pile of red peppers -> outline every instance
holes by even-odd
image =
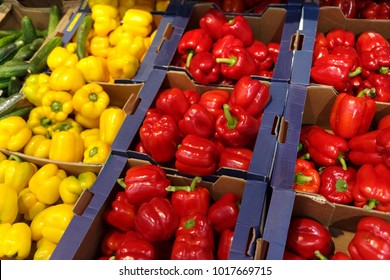
[[[99,248],[100,255],[99,259],[112,260],[212,260],[217,259],[224,260],[228,259],[240,207],[240,198],[235,192],[226,192],[221,197],[214,199],[211,195],[209,189],[201,184],[201,177],[195,176],[189,185],[181,186],[174,186],[163,169],[156,165],[146,165],[129,167],[124,178],[118,179],[118,184],[124,188],[119,190],[109,206],[104,210],[103,217],[108,227]]]
[[[136,147],[136,151],[147,154],[155,161],[168,167],[172,167],[183,173],[196,176],[212,175],[220,168],[230,168],[248,171],[256,139],[264,110],[270,99],[270,92],[268,86],[261,81],[248,76],[244,76],[238,80],[231,92],[217,88],[209,89],[201,94],[197,91],[174,88],[160,89],[153,104],[147,112],[144,120],[139,130],[139,142]]]
[[[327,6],[335,6],[340,8],[342,12],[347,18],[363,19],[376,20],[374,19],[383,20],[390,19],[390,5],[389,1],[385,0],[320,0],[320,7]]]
[[[313,62],[311,70],[311,81],[314,83],[332,86],[340,93],[345,93],[356,96],[361,95],[382,102],[390,102],[390,42],[379,33],[372,31],[365,31],[357,35],[351,31],[340,28],[334,28],[325,34],[321,32],[317,32],[313,50]]]
[[[265,10],[268,5],[273,4],[287,4],[288,0],[214,0],[210,1],[206,0],[202,2],[211,2],[218,6],[223,12],[230,13],[242,13],[247,12],[260,14],[261,13]]]
[[[347,245],[347,252],[340,251],[334,245],[331,234],[328,228],[313,218],[305,217],[293,217],[290,222],[283,259],[286,260],[390,260],[390,222],[381,218],[366,216],[358,220],[355,233]]]
[[[211,8],[199,19],[199,27],[194,29],[189,30],[184,33],[178,44],[177,53],[179,57],[174,64],[187,69],[195,81],[201,84],[233,84],[238,80],[244,76],[256,75],[270,78],[273,74],[273,70],[277,60],[281,43],[272,42],[266,43],[256,39],[250,25],[244,15],[236,14],[230,19],[219,9],[215,8]]]

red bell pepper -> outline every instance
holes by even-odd
[[[377,148],[376,138],[379,133],[379,130],[374,130],[351,138],[348,142],[349,151],[348,154],[348,160],[352,163],[359,166],[369,163],[374,165],[382,162],[382,156],[379,152]]]
[[[154,246],[150,242],[143,240],[137,232],[130,231],[126,233],[119,245],[116,251],[115,256],[116,260],[155,260],[155,250]]]
[[[357,260],[390,260],[390,223],[382,218],[376,217],[371,217],[367,216],[360,219],[358,222],[355,234],[353,238],[350,242],[348,246],[348,251],[352,259]]]
[[[337,252],[336,252],[332,255],[331,260],[351,260],[351,257],[347,254],[343,252],[339,251]]]
[[[353,167],[329,166],[322,169],[320,176],[320,188],[319,193],[323,196],[329,201],[334,203],[345,204],[350,204],[353,200],[352,191],[354,187],[356,178],[356,171]]]
[[[224,13],[220,10],[215,8],[211,8],[204,14],[202,16],[199,21],[199,26],[207,32],[214,41],[222,37],[223,35],[222,31],[222,27],[228,20]]]
[[[194,104],[199,102],[201,96],[199,92],[195,90],[191,89],[187,89],[182,91],[187,100],[190,105]]]
[[[312,63],[315,64],[315,61],[319,58],[321,57],[329,54],[328,46],[328,42],[326,38],[324,33],[318,31],[316,34],[316,38],[315,38],[313,50]]]
[[[230,99],[230,95],[227,91],[219,89],[215,89],[213,90],[209,90],[203,93],[201,96],[198,104],[204,107],[211,113],[214,118],[217,118],[222,112],[223,114],[223,104],[228,103],[229,99]]]
[[[353,69],[355,69],[360,66],[361,66],[359,54],[357,52],[355,48],[351,47],[340,46],[336,46],[331,52],[332,54],[337,55],[344,57],[350,58],[353,62]]]
[[[372,91],[375,93],[375,97],[373,98],[375,101],[384,102],[390,102],[390,75],[375,74],[371,74],[368,78],[361,83],[359,88],[358,89],[359,92],[364,90],[367,91]]]
[[[361,18],[366,19],[381,19],[383,20],[390,19],[390,3],[385,2],[381,3],[377,3],[373,1],[369,1],[371,2],[366,6],[364,8],[361,12]]]
[[[125,232],[119,230],[114,228],[110,228],[106,233],[104,233],[103,239],[101,243],[101,253],[109,258],[115,255],[115,254],[125,235]]]
[[[114,227],[122,231],[128,231],[134,229],[135,221],[137,210],[136,206],[132,204],[127,200],[127,196],[125,191],[119,191],[116,196],[114,201],[112,201],[110,207],[106,208],[103,215],[105,222]]]
[[[296,161],[295,166],[293,186],[293,190],[311,193],[319,193],[321,181],[320,180],[320,176],[319,172],[315,168],[313,163],[305,159],[297,158]]]
[[[248,76],[256,74],[257,65],[252,55],[247,51],[243,48],[236,47],[228,49],[225,53],[223,57],[217,57],[216,62],[220,63],[220,67],[221,73],[224,77],[229,78],[234,80],[238,80],[244,76]]]
[[[325,37],[328,42],[327,46],[330,51],[331,51],[338,46],[341,46],[353,48],[355,47],[355,35],[352,31],[346,30],[342,28],[334,28],[327,32]]]
[[[254,40],[254,41],[250,46],[246,48],[246,51],[250,54],[251,54],[254,59],[257,66],[257,71],[270,70],[274,66],[274,62],[272,56],[269,55],[268,48],[266,44],[258,40]]]
[[[284,250],[283,259],[284,260],[306,260],[306,259],[288,250]]]
[[[141,127],[139,131],[140,139],[144,148],[149,155],[157,162],[167,162],[174,159],[175,153],[179,144],[181,139],[180,132],[175,119],[170,115],[163,115],[157,112],[157,110],[149,109]]]
[[[170,184],[170,180],[166,176],[165,172],[160,166],[149,164],[151,165],[135,166],[131,167],[126,171],[126,175],[124,179],[118,179],[118,183],[125,187],[125,192],[127,200],[131,203],[136,205],[140,205],[144,203],[149,202],[152,198],[157,197],[165,197],[169,193],[165,190]]]
[[[390,170],[387,166],[381,163],[375,165],[369,164],[365,164],[361,166],[358,170],[356,178],[356,183],[353,189],[354,204],[358,207],[362,207],[368,210],[372,210],[373,209],[384,212],[390,212]]]
[[[179,225],[179,221],[180,219],[178,213],[175,211],[170,202],[167,198],[155,197],[150,200],[150,201],[143,204],[139,208],[135,222],[135,227],[136,231],[145,241],[152,242],[165,241],[173,237]]]
[[[245,10],[245,6],[243,1],[241,0],[223,0],[222,5],[222,10],[227,13],[243,13]]]
[[[219,155],[217,148],[214,142],[211,140],[194,135],[190,134],[190,135],[185,136],[176,152],[175,157],[176,157],[175,166],[178,171],[187,174],[197,176],[204,176],[213,174],[216,171]]]
[[[216,62],[216,58],[212,53],[208,52],[202,52],[195,55],[191,61],[189,65],[188,70],[191,75],[195,81],[201,84],[206,84],[213,83],[217,82],[220,78],[221,71],[220,68],[220,64]]]
[[[207,216],[199,213],[196,213],[191,215],[181,217],[180,222],[175,234],[176,238],[181,235],[188,233],[195,237],[199,237],[203,239],[203,245],[211,248],[213,252],[215,248],[214,237],[213,227],[210,221]]]
[[[211,52],[216,57],[225,57],[226,51],[232,48],[238,47],[240,48],[244,48],[244,45],[242,41],[231,34],[226,34],[228,35],[225,35],[219,39],[213,44]]]
[[[214,134],[215,130],[215,122],[214,118],[210,112],[206,108],[201,105],[197,104],[193,104],[186,112],[181,120],[179,121],[178,126],[181,132],[185,136],[191,134],[204,138],[210,139]]]
[[[289,227],[286,242],[286,249],[306,259],[316,259],[315,251],[319,251],[322,255],[327,256],[331,253],[332,238],[330,233],[327,228],[317,221],[311,218],[292,218]]]
[[[231,34],[242,41],[244,45],[244,47],[248,47],[249,46],[253,43],[254,39],[254,34],[248,22],[244,16],[240,15],[235,15],[232,19],[228,20],[222,27],[222,33],[225,35]]]
[[[386,115],[381,118],[380,119],[377,125],[377,129],[383,129],[389,127],[390,127],[390,114],[388,114]]]
[[[336,6],[340,8],[345,17],[350,18],[355,18],[356,16],[356,4],[355,0],[333,0],[332,2],[332,6]]]
[[[218,168],[230,168],[248,171],[252,157],[253,153],[254,152],[250,149],[242,147],[227,147],[222,150],[220,154],[220,158],[218,166]]]
[[[301,135],[300,140],[310,155],[310,158],[317,164],[321,166],[326,166],[339,165],[341,161],[345,161],[344,154],[348,152],[348,145],[347,141],[343,138],[334,134],[330,133],[323,128],[315,125],[310,125],[312,126],[307,126],[301,129]]]
[[[184,93],[180,88],[175,87],[159,91],[155,101],[155,108],[163,115],[170,115],[178,122],[183,116],[187,110],[190,106],[190,105]]]
[[[335,134],[343,138],[349,139],[357,135],[366,133],[369,129],[376,113],[376,102],[372,99],[365,98],[363,91],[356,96],[353,96],[346,93],[340,93],[336,98],[331,109],[330,118],[330,127]]]
[[[383,163],[389,167],[390,169],[390,127],[386,127],[388,128],[380,129],[376,139],[376,146],[378,151],[382,158]]]
[[[310,76],[312,80],[316,83],[333,86],[337,91],[342,92],[348,91],[351,86],[350,82],[350,78],[359,75],[361,72],[361,67],[355,67],[355,61],[350,58],[337,55],[333,54],[328,54],[317,59],[312,67]]]
[[[275,42],[271,42],[267,44],[269,54],[272,58],[273,59],[273,63],[276,64],[279,55],[280,49],[280,43]]]
[[[172,192],[171,199],[171,203],[173,207],[179,215],[180,217],[192,215],[197,214],[207,215],[210,204],[210,193],[208,189],[202,186],[196,185],[201,182],[201,177],[195,176],[192,181],[190,185],[184,186],[168,186],[166,189],[167,191]]]
[[[217,117],[216,122],[216,131],[226,146],[235,147],[251,147],[254,143],[256,139],[259,128],[259,122],[255,118],[245,111],[242,107],[233,105],[224,104],[223,106],[224,112]]]
[[[355,47],[358,53],[361,54],[362,52],[369,51],[377,47],[383,47],[388,46],[390,45],[389,41],[385,38],[379,33],[372,31],[364,31],[357,36]]]
[[[222,233],[224,230],[229,229],[234,231],[238,217],[240,209],[240,199],[235,193],[231,192],[227,192],[214,202],[209,208],[208,217],[216,233]]]
[[[286,0],[259,0],[257,5],[253,7],[253,13],[257,14],[261,14],[262,13],[268,8],[270,4],[287,4],[288,1]]]
[[[263,83],[260,80],[254,79],[249,76],[245,76],[239,79],[234,87],[230,97],[229,105],[237,106],[241,106],[244,110],[256,118],[260,117],[263,114],[264,110],[270,99],[270,92],[268,87]]]
[[[217,257],[218,260],[228,260],[234,235],[234,231],[227,229],[222,231],[218,244]]]
[[[390,46],[379,46],[381,47],[376,47],[369,51],[367,51],[360,53],[360,57],[361,67],[365,70],[382,74],[385,74],[389,73],[390,61]]]
[[[186,31],[181,38],[178,44],[177,51],[182,56],[182,60],[185,60],[186,62],[185,66],[188,68],[190,64],[192,57],[196,54],[202,52],[206,52],[210,50],[212,46],[213,40],[207,31],[201,28],[197,28],[190,30]]]

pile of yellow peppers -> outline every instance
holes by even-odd
[[[97,177],[95,173],[88,171],[75,175],[69,174],[64,170],[59,168],[56,164],[48,163],[41,166],[25,161],[14,155],[7,156],[0,152],[0,259],[33,259],[40,260],[49,259],[74,215],[73,207],[83,191],[91,188]]]

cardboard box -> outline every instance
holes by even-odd
[[[267,181],[271,173],[276,145],[276,139],[278,136],[278,123],[282,115],[286,97],[285,84],[276,82],[263,81],[270,89],[271,98],[265,110],[260,128],[257,137],[251,164],[247,172],[239,170],[224,168],[218,170],[214,176],[225,175]],[[167,71],[163,69],[153,69],[140,94],[141,101],[135,114],[137,114],[137,123],[141,125],[147,110],[151,107],[158,92],[161,90],[175,87],[184,90],[191,89],[201,93],[214,89],[221,89],[231,93],[233,86],[207,86],[194,83],[183,71]],[[136,130],[133,125],[134,121],[126,120],[118,134],[113,146],[113,152],[117,154],[124,155],[131,158],[136,158],[149,161],[155,164],[159,164],[148,155],[136,152],[136,146],[139,141],[138,131],[140,126]],[[173,172],[177,172],[176,169],[165,166]]]
[[[116,182],[118,178],[123,178],[127,170],[133,166],[146,165],[150,164],[149,162],[131,158],[127,158],[117,155],[113,155],[102,170],[99,175],[93,187],[89,192],[88,197],[85,201],[81,198],[77,203],[75,208],[79,209],[64,234],[52,255],[50,260],[81,259],[95,260],[100,256],[100,248],[102,240],[109,227],[105,222],[103,218],[103,214],[106,209],[114,198],[119,190],[124,190]],[[250,183],[243,179],[226,176],[221,176],[217,181],[211,182],[203,179],[201,184],[209,189],[212,198],[215,200],[221,197],[224,193],[232,191],[238,195],[242,200],[243,205],[248,208],[240,208],[240,217],[257,217],[253,220],[257,222],[263,214],[249,209],[249,205],[244,202],[251,198],[246,196],[246,189]],[[186,185],[190,183],[192,178],[176,174],[167,174],[173,185]],[[234,240],[247,243],[248,237],[239,235],[235,231]],[[265,198],[258,193],[257,200],[261,202]],[[262,210],[262,204],[256,206],[256,210]],[[251,227],[256,228],[259,223],[254,223]],[[252,191],[256,189],[260,190],[257,185]],[[245,251],[240,253],[245,256]],[[249,221],[244,223],[248,226]],[[258,183],[253,182],[254,186]],[[251,214],[246,212],[248,209]]]
[[[281,44],[280,51],[274,74],[273,79],[285,81],[289,80],[291,72],[292,55],[293,53],[290,46],[291,35],[295,32],[298,27],[301,10],[299,5],[285,5],[282,7],[269,7],[261,14],[256,14],[246,13],[242,14],[248,22],[254,34],[255,39],[263,42],[264,43],[276,42]],[[198,3],[187,9],[177,12],[177,17],[181,16],[184,20],[184,32],[194,29],[199,28],[199,19],[211,8],[219,8],[211,3]],[[169,70],[182,71],[192,78],[192,77],[188,70],[179,66],[180,56],[176,51],[175,55],[170,65],[157,64],[158,66],[168,68]],[[229,20],[233,18],[234,14],[225,13]]]

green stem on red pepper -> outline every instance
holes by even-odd
[[[364,205],[363,208],[367,210],[372,210],[377,206],[375,205],[379,204],[379,201],[375,199],[368,199],[367,202],[368,200],[368,204]]]
[[[219,63],[226,63],[230,66],[234,66],[237,62],[237,58],[236,56],[232,56],[228,58],[216,58],[216,61]]]
[[[307,176],[301,173],[298,173],[294,175],[294,183],[299,184],[304,184],[311,181],[313,179],[312,176]]]
[[[224,104],[223,107],[225,117],[227,121],[227,127],[230,129],[235,129],[236,125],[237,127],[238,119],[232,116],[230,110],[230,106],[228,104]]]
[[[166,188],[166,192],[167,191],[173,192],[181,190],[188,192],[194,191],[194,190],[197,185],[197,184],[201,182],[202,178],[198,176],[195,176],[192,181],[190,185],[184,186],[171,186],[171,185]]]

